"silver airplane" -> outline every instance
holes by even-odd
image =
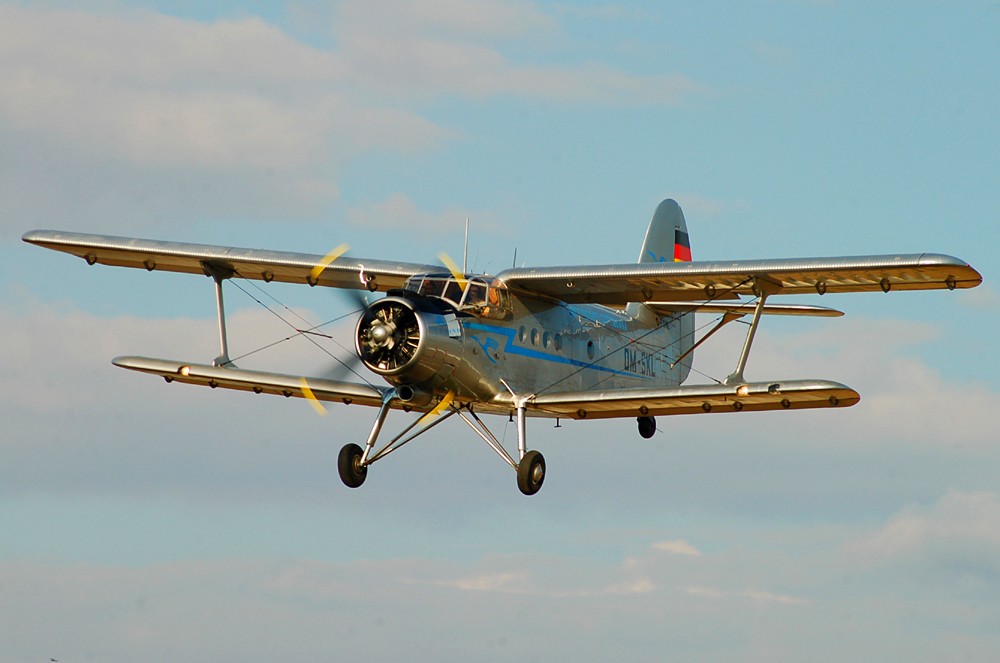
[[[527,448],[526,417],[566,419],[635,418],[642,438],[656,434],[656,417],[666,415],[850,407],[861,400],[857,391],[834,381],[809,379],[747,381],[743,374],[762,315],[839,316],[842,312],[819,306],[767,303],[776,295],[970,288],[980,285],[983,277],[963,260],[941,254],[924,254],[737,261],[692,261],[686,221],[679,205],[669,198],[658,206],[649,225],[637,263],[509,269],[492,276],[436,266],[350,258],[339,249],[325,256],[42,230],[25,233],[25,242],[81,257],[88,263],[207,275],[215,283],[221,352],[211,364],[133,356],[115,357],[116,366],[163,377],[167,381],[310,399],[319,408],[319,401],[372,406],[378,411],[365,444],[346,443],[338,457],[339,476],[349,488],[362,486],[370,466],[455,414],[516,471],[518,489],[527,496],[538,492],[547,474],[543,455]],[[239,369],[229,357],[222,283],[230,279],[249,279],[388,293],[363,308],[353,337],[357,358],[364,367],[384,380],[384,385]],[[717,384],[686,385],[695,349],[723,326],[747,315],[751,318],[734,372]],[[479,415],[502,414],[517,422],[517,452],[511,455]],[[375,450],[389,410],[414,412],[412,423]],[[694,313],[716,314],[717,324],[696,341]]]

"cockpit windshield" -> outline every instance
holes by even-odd
[[[501,318],[505,316],[509,308],[506,289],[496,280],[490,281],[480,276],[472,276],[460,279],[450,274],[428,274],[411,276],[404,284],[404,288],[422,295],[445,299],[461,310],[466,310],[486,317]]]

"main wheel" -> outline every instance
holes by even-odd
[[[646,439],[652,438],[655,434],[656,430],[656,423],[654,418],[649,416],[641,417],[643,416],[637,418],[638,425],[638,429],[640,436]]]
[[[344,446],[339,453],[338,462],[338,468],[340,477],[342,481],[347,487],[354,488],[360,487],[364,483],[367,473],[367,467],[361,465],[361,460],[363,453],[362,448],[356,444],[351,443]]]
[[[517,482],[519,490],[526,495],[533,495],[539,491],[544,481],[546,468],[544,457],[540,452],[532,450],[527,452],[521,460],[517,469]]]

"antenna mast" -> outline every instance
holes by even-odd
[[[469,217],[467,217],[465,227],[465,240],[463,256],[463,274],[468,273],[467,261],[468,255],[469,226],[470,222]]]

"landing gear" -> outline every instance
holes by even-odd
[[[526,449],[525,421],[527,412],[523,400],[516,405],[516,414],[518,422],[518,452],[516,456],[511,455],[475,412],[470,404],[454,403],[451,397],[446,397],[431,411],[419,417],[380,449],[376,450],[375,445],[389,409],[398,395],[396,389],[390,389],[383,393],[383,402],[364,447],[351,443],[341,449],[338,459],[339,475],[344,484],[351,488],[360,487],[366,479],[368,466],[383,458],[432,428],[456,414],[516,472],[518,489],[525,495],[533,495],[539,491],[544,481],[546,470],[545,460],[540,452]]]
[[[360,487],[365,481],[367,474],[367,466],[362,464],[363,449],[356,444],[351,443],[344,446],[341,450],[338,459],[338,468],[341,479],[346,486],[352,488]]]
[[[527,452],[523,457],[517,467],[517,484],[520,491],[525,495],[533,495],[539,491],[544,481],[546,468],[543,455],[537,451],[533,450]]]
[[[656,423],[654,417],[646,416],[637,417],[638,426],[638,430],[641,437],[645,439],[650,439],[656,434]]]

